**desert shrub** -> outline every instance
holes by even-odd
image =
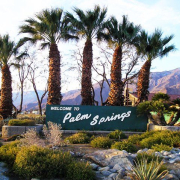
[[[159,157],[157,157],[149,163],[148,162],[145,156],[141,159],[136,161],[134,166],[132,166],[132,172],[129,173],[130,178],[133,180],[160,180],[164,178],[167,174],[168,172],[167,170],[163,170],[161,169],[163,164],[162,160],[160,163],[158,158]]]
[[[180,132],[174,132],[166,130],[167,131],[154,131],[146,132],[140,135],[135,135],[129,136],[128,141],[136,145],[138,145],[142,148],[152,148],[155,144],[159,144],[165,145],[171,147],[179,147],[180,145]]]
[[[41,139],[35,129],[27,129],[29,130],[25,133],[21,135],[22,137],[20,140],[21,146],[30,146],[34,145],[41,146],[45,146],[45,143],[43,139]]]
[[[43,116],[39,115],[36,115],[33,119],[35,120],[36,124],[45,124],[46,115],[41,115]]]
[[[138,149],[134,146],[135,145],[130,142],[126,140],[125,141],[117,142],[114,143],[111,147],[112,149],[125,150],[128,152],[136,152],[137,150]]]
[[[95,178],[95,174],[91,167],[88,163],[75,161],[73,163],[69,164],[67,172],[67,174],[66,178],[69,180],[94,180]]]
[[[99,136],[99,137],[93,139],[90,143],[92,147],[105,148],[110,148],[113,142],[112,140],[107,137],[103,137]]]
[[[173,147],[167,145],[160,143],[162,144],[156,144],[151,147],[153,149],[156,151],[160,151],[159,152],[163,150],[168,151],[172,150]]]
[[[38,178],[47,178],[64,177],[67,171],[67,166],[73,162],[73,160],[70,154],[71,153],[65,153],[58,151],[53,151],[47,148],[40,147],[36,146],[31,146],[29,147],[23,147],[19,153],[17,154],[15,162],[13,168],[15,173],[21,177],[23,178],[30,179],[35,177]]]
[[[140,135],[136,134],[132,135],[131,134],[128,138],[128,141],[134,144],[139,145],[139,144],[141,140],[142,139]]]
[[[172,136],[173,138],[172,139],[174,148],[175,147],[179,147],[180,145],[180,132],[178,131],[174,131],[176,132],[172,132]]]
[[[153,136],[154,133],[155,135],[155,131],[148,131],[140,135],[138,134],[131,135],[128,137],[128,141],[134,144],[139,145],[141,140],[145,138]]]
[[[45,136],[47,143],[51,146],[62,146],[66,143],[62,140],[62,135],[61,128],[62,128],[60,124],[59,125],[56,123],[50,122],[49,120],[48,124],[48,128],[45,124],[43,127],[43,132]]]
[[[135,158],[136,163],[138,160],[139,162],[143,160],[144,159],[146,159],[148,164],[152,161],[155,160],[159,160],[157,161],[161,162],[163,158],[155,155],[155,151],[150,151],[152,152],[147,152],[137,153],[136,160]]]
[[[157,132],[148,137],[147,137],[143,139],[142,139],[140,143],[141,147],[151,148],[154,144],[164,144],[169,146],[173,146],[173,140],[174,136],[172,132],[168,131],[157,131]]]
[[[119,130],[114,130],[116,131],[113,131],[106,136],[110,138],[110,139],[114,139],[118,140],[123,139],[127,137],[123,132]]]
[[[21,120],[17,119],[11,119],[10,121],[9,119],[8,125],[11,126],[35,126],[35,121],[34,120],[26,119]]]
[[[2,141],[1,143],[0,141],[0,148],[3,144]]]
[[[20,149],[19,145],[19,141],[16,141],[9,143],[0,147],[0,161],[6,162],[8,166],[12,167],[14,163],[16,156]]]
[[[46,115],[42,115],[41,117],[41,115],[33,114],[23,114],[25,115],[18,114],[18,119],[22,120],[25,119],[29,119],[34,120],[36,124],[45,124],[45,121]]]
[[[88,133],[83,132],[79,132],[77,133],[72,135],[66,138],[65,141],[70,143],[73,144],[83,144],[91,142],[90,141],[90,135],[86,134]]]

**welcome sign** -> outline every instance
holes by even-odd
[[[136,107],[104,106],[81,106],[59,105],[47,105],[46,108],[46,122],[50,121],[56,123],[61,124],[63,130],[88,130],[95,131],[93,130],[109,131],[107,130],[112,131],[116,129],[131,131],[129,130],[136,131],[134,130],[142,131],[146,131],[147,129],[147,121],[148,123],[147,117],[143,116],[137,116]]]

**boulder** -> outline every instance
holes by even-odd
[[[105,167],[106,166],[113,167],[118,164],[121,168],[124,168],[130,170],[133,164],[133,159],[126,151],[122,151],[115,149],[109,149],[107,150],[99,150],[92,153],[88,154],[85,155],[84,158],[93,160],[93,161],[101,166]],[[116,170],[118,170],[117,168]]]

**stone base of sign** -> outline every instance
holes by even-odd
[[[176,131],[180,131],[180,126],[161,126],[152,124],[148,124],[148,129],[149,131],[156,130],[156,131],[161,130],[165,130]]]
[[[26,132],[30,129],[35,129],[38,133],[42,131],[43,127],[43,125],[39,124],[35,125],[37,126],[8,126],[6,125],[2,127],[2,138],[6,138],[10,137],[14,135],[20,135]]]

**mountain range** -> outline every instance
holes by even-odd
[[[150,80],[149,89],[150,93],[154,93],[161,92],[169,94],[173,94],[180,95],[180,68],[178,68],[173,70],[160,72],[152,72],[150,75]],[[62,94],[63,98],[61,104],[64,105],[80,105],[81,101],[81,97],[79,88],[76,90],[72,90]],[[23,105],[24,109],[28,110],[33,109],[37,109],[37,100],[34,91],[28,91],[24,93],[24,101]],[[95,100],[98,101],[99,105],[101,104],[100,99],[100,87],[98,83],[97,83],[93,85],[95,93]],[[103,93],[102,91],[103,101],[107,99],[109,91],[109,86],[105,82],[104,84]],[[21,95],[17,96],[17,93],[13,93],[13,101],[16,106],[18,106],[20,102],[20,96]],[[136,83],[132,84],[129,84],[128,87],[129,88],[131,92],[136,92]],[[46,95],[43,101],[43,107],[45,107],[47,100],[47,95]],[[38,91],[40,97],[43,93],[43,91]],[[137,82],[137,79],[134,79],[134,82]]]

